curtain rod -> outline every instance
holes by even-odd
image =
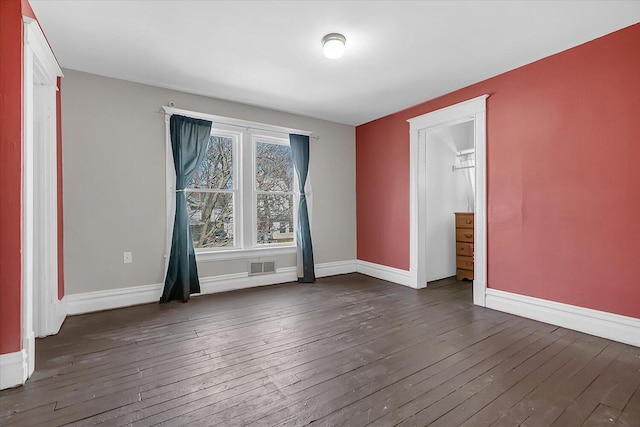
[[[453,165],[452,167],[452,171],[454,171],[462,169],[472,168],[476,167],[474,165],[466,166],[457,166]]]
[[[467,149],[459,151],[455,154],[458,156],[462,156],[465,155],[474,154],[475,153],[475,149],[473,148],[469,149]]]
[[[275,133],[284,135],[288,135],[292,133],[295,134],[295,131],[290,132],[270,129],[266,129],[258,127],[253,126],[239,125],[231,123],[227,123],[222,121],[215,121],[213,126],[215,129],[215,124],[218,123],[225,126],[229,126],[236,127],[247,130],[255,130],[267,132],[271,133]],[[318,140],[320,138],[317,136],[312,136],[312,134],[308,134],[304,133],[303,135],[309,136],[310,139]]]
[[[214,128],[216,123],[226,126],[236,127],[247,130],[255,130],[285,135],[294,134],[299,134],[307,136],[311,139],[318,140],[320,136],[312,136],[312,132],[279,126],[265,125],[269,127],[261,127],[262,123],[239,119],[231,118],[186,110],[180,109],[172,105],[168,106],[161,106],[164,111],[160,111],[157,113],[165,115],[165,118],[168,122],[168,117],[174,114],[178,114],[185,115],[190,117],[203,119],[212,121],[214,124]]]

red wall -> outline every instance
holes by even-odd
[[[28,0],[20,0],[21,4],[21,7],[22,15],[25,16],[35,19],[36,19],[35,13],[33,11],[30,5]],[[8,0],[11,1],[16,1],[14,0]]]
[[[12,353],[21,350],[22,265],[21,261],[22,221],[22,165],[23,121],[23,30],[22,15],[36,18],[27,0],[0,0],[0,192],[2,199],[2,206],[0,210],[0,354]],[[58,138],[59,172],[58,182],[59,190],[59,231],[59,294],[63,294],[62,212],[61,134],[59,130]],[[58,99],[58,118],[60,114],[60,105]]]
[[[409,269],[409,147],[407,138],[409,130],[405,119],[398,119],[394,116],[389,116],[356,128],[356,195],[357,217],[357,237],[358,259],[407,270]]]
[[[23,43],[21,2],[17,0],[0,1],[0,187],[0,192],[2,199],[2,207],[0,213],[0,354],[19,351],[21,347],[21,205],[22,151],[22,49]]]
[[[637,241],[640,236],[640,168],[637,164],[640,156],[640,23],[601,38],[411,108],[358,127],[356,132],[358,248],[358,259],[407,270],[409,266],[409,128],[407,119],[484,94],[491,94],[487,101],[488,231],[488,285],[492,288],[605,311],[640,318],[640,288],[636,272]]]

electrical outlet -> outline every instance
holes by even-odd
[[[132,252],[123,252],[123,261],[125,264],[134,262],[133,261],[132,256]]]

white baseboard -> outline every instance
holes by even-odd
[[[275,274],[266,274],[251,276],[246,273],[239,273],[201,278],[200,281],[201,293],[192,296],[195,296],[223,292],[249,288],[289,282],[297,280],[297,276],[296,267],[287,267],[277,269]]]
[[[0,390],[2,390],[24,384],[29,375],[28,357],[26,350],[24,349],[17,352],[0,355]]]
[[[377,278],[406,286],[413,288],[416,288],[414,281],[409,271],[386,266],[365,261],[357,260],[356,265],[357,272],[360,273]]]
[[[54,334],[58,333],[67,315],[67,299],[68,298],[64,297],[56,303],[56,312],[55,323],[54,327],[55,331]]]
[[[153,284],[76,294],[65,295],[67,314],[73,315],[149,303],[158,302],[163,291],[163,283]],[[192,295],[193,296],[222,292],[293,281],[297,280],[295,267],[280,268],[275,274],[249,276],[247,272],[200,278],[201,293]]]
[[[24,384],[24,381],[31,376],[35,369],[35,335],[32,330],[27,336],[22,338],[22,350],[26,358],[27,372],[26,376],[23,381]]]
[[[157,302],[162,294],[163,284],[152,284],[77,294],[69,294],[64,297],[64,306],[65,314],[73,315],[118,308],[147,303]],[[245,272],[200,278],[201,293],[194,296],[276,284],[297,281],[296,267],[284,267],[277,270],[275,274],[269,274],[250,276]],[[355,272],[355,261],[342,261],[315,265],[317,278],[331,275]]]
[[[158,301],[162,292],[162,284],[152,284],[125,288],[121,288],[77,294],[73,294],[65,295],[67,314],[72,315],[124,307]]]
[[[47,310],[47,316],[46,323],[43,327],[43,329],[38,331],[37,338],[42,338],[48,336],[55,335],[59,332],[62,325],[67,316],[66,299],[64,296],[62,300],[55,300],[52,307]]]
[[[640,319],[610,313],[532,297],[512,293],[493,289],[486,289],[486,307],[497,310],[571,329],[628,344],[640,347]]]
[[[324,263],[315,265],[315,274],[316,278],[332,276],[336,275],[352,273],[356,272],[356,260],[349,260],[347,261],[343,261]]]

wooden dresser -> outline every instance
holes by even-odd
[[[456,241],[456,276],[457,280],[461,280],[465,279],[474,280],[474,213],[455,213]]]

